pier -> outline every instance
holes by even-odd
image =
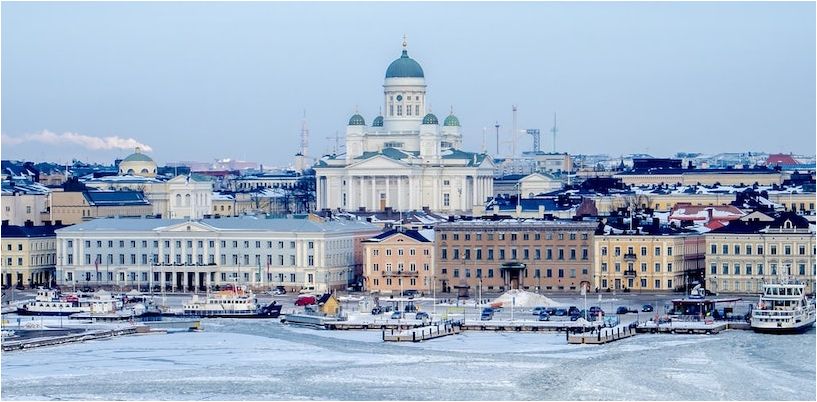
[[[397,332],[393,329],[388,331],[384,329],[382,339],[387,342],[417,342],[444,337],[445,336],[459,334],[462,330],[461,324],[457,322],[443,323],[430,326],[417,327]]]
[[[131,327],[103,330],[84,331],[80,333],[56,336],[31,338],[27,339],[13,340],[4,341],[2,344],[3,351],[24,350],[38,347],[58,345],[68,343],[81,342],[91,340],[104,339],[119,336],[137,334],[137,327],[131,325]]]
[[[610,328],[601,328],[592,332],[586,332],[575,334],[567,334],[567,342],[570,344],[604,344],[623,339],[635,336],[637,332],[633,326],[618,326]]]

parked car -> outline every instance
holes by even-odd
[[[653,312],[654,310],[653,306],[649,304],[643,304],[642,307],[641,311],[644,312]]]
[[[583,316],[581,312],[578,313],[572,314],[570,316],[570,321],[576,321]]]
[[[384,309],[380,306],[375,306],[371,311],[372,315],[379,315],[384,313]]]
[[[629,308],[625,306],[619,306],[616,311],[616,314],[625,314],[629,313]]]
[[[81,288],[80,291],[84,293],[89,293],[94,292],[94,288],[93,288],[89,286],[85,286]]]
[[[391,316],[391,319],[401,319],[403,318],[403,314],[399,311],[394,311]]]
[[[411,312],[417,312],[417,307],[413,303],[409,303],[404,306],[404,312],[408,313]]]
[[[550,315],[545,311],[541,311],[539,315],[538,316],[538,320],[541,321],[549,321],[550,317]]]
[[[495,311],[491,308],[484,308],[482,311],[480,319],[483,321],[487,321],[492,319],[494,312]]]
[[[561,317],[563,316],[567,316],[567,310],[562,308],[557,308],[555,311],[554,315],[557,316]]]
[[[402,296],[411,297],[417,296],[419,292],[415,289],[409,289],[402,292]]]
[[[552,307],[548,307],[544,310],[551,316],[555,314],[556,308]]]
[[[313,295],[300,295],[295,302],[296,307],[297,306],[304,306],[316,304],[317,300],[315,296]]]
[[[427,312],[417,312],[415,316],[415,319],[418,320],[426,320],[430,318]]]
[[[568,315],[572,315],[577,314],[581,311],[575,306],[570,306],[568,309]]]
[[[596,316],[600,314],[603,316],[604,315],[604,311],[598,306],[591,306],[589,310],[590,315],[595,317]]]
[[[532,309],[532,315],[539,315],[541,312],[546,310],[546,308],[542,306],[537,306]]]

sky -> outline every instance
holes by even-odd
[[[488,153],[496,154],[495,121],[501,125],[501,154],[508,153],[513,104],[518,105],[518,128],[540,128],[544,151],[554,149],[549,131],[557,114],[556,151],[617,156],[636,152],[668,157],[678,152],[708,153],[758,151],[813,154],[815,149],[815,6],[814,2],[784,3],[227,3],[1,3],[2,158],[65,162],[75,159],[110,163],[140,145],[159,162],[229,158],[280,166],[291,164],[298,147],[304,111],[310,130],[310,155],[330,153],[336,133],[342,136],[349,118],[357,109],[370,125],[382,103],[383,79],[387,65],[401,54],[402,35],[408,36],[408,53],[424,67],[431,110],[442,120],[452,107],[462,125],[465,150],[481,151],[486,126]],[[517,149],[529,150],[532,138],[520,136]]]

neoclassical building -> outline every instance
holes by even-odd
[[[427,207],[434,211],[452,212],[463,211],[470,212],[475,206],[480,205],[492,194],[494,164],[488,154],[463,151],[461,127],[458,118],[451,112],[441,123],[427,105],[426,83],[423,70],[418,62],[409,57],[403,41],[402,55],[388,66],[385,76],[382,114],[373,119],[371,126],[367,126],[364,117],[356,113],[350,119],[347,126],[345,154],[325,156],[315,164],[317,187],[317,208],[325,209],[381,211],[389,208],[402,211],[417,210]]]

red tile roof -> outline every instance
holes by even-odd
[[[791,155],[781,154],[770,154],[766,161],[767,166],[784,165],[795,165],[800,163],[794,159]]]

